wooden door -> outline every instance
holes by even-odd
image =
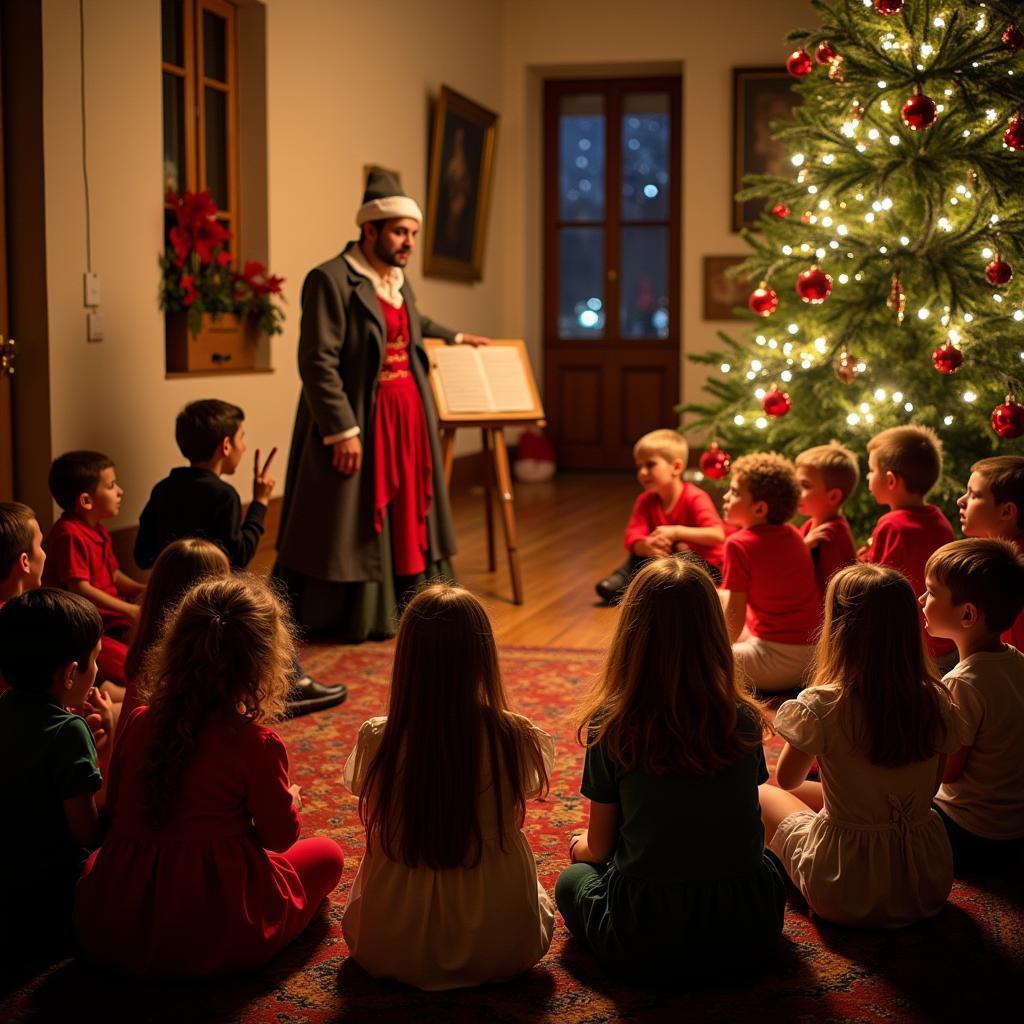
[[[545,86],[544,319],[545,406],[560,464],[567,468],[619,468],[631,466],[634,440],[651,429],[676,426],[681,342],[679,308],[681,215],[680,132],[681,81],[679,77],[640,79],[548,81]]]
[[[4,168],[4,151],[2,76],[0,76],[0,501],[8,501],[14,498],[13,487],[13,431],[12,382],[14,367],[14,342],[8,337],[9,321],[7,282],[6,225],[6,198]],[[3,39],[0,35],[0,61],[3,54]]]

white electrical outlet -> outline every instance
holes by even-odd
[[[97,272],[87,272],[84,276],[84,305],[88,307],[98,307],[101,303],[101,287],[100,274]]]
[[[104,318],[102,313],[92,312],[87,315],[87,337],[89,342],[99,342],[103,340],[104,336]]]

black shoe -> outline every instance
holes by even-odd
[[[342,703],[347,697],[347,687],[343,684],[328,686],[321,684],[307,675],[301,679],[293,682],[287,703],[287,714],[289,718],[295,718],[309,713],[326,709]]]
[[[625,574],[617,570],[596,584],[595,590],[605,603],[614,605],[620,601],[623,593],[629,581]]]

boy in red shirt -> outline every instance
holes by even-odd
[[[651,558],[688,550],[704,561],[716,582],[720,575],[724,527],[711,499],[704,491],[682,479],[688,456],[688,444],[676,430],[663,429],[648,433],[635,442],[634,453],[638,480],[643,490],[634,505],[625,533],[625,546],[630,555],[627,561],[595,586],[597,593],[605,603],[617,603],[633,575]]]
[[[819,589],[823,595],[828,581],[834,572],[856,560],[856,549],[848,522],[840,511],[842,505],[856,488],[859,480],[859,470],[856,455],[836,441],[804,450],[795,458],[795,475],[800,492],[797,513],[810,517],[800,526],[799,531],[812,555]]]
[[[795,513],[800,495],[792,462],[775,453],[756,453],[736,459],[722,510],[727,522],[740,528],[725,541],[721,589],[722,602],[737,669],[761,692],[777,692],[801,685],[812,659],[821,603],[811,554],[799,532],[788,521]]]
[[[982,459],[973,465],[965,494],[958,499],[961,529],[966,537],[995,538],[1011,541],[1019,552],[1024,553],[1024,456],[1008,455]],[[1001,640],[1024,652],[1024,611],[1017,616],[1009,629],[1002,634]]]
[[[58,457],[51,466],[48,481],[51,494],[64,512],[47,534],[44,545],[47,555],[43,576],[43,585],[63,588],[84,597],[97,607],[104,625],[104,641],[99,662],[100,676],[121,686],[125,685],[124,662],[127,637],[139,614],[138,600],[146,588],[122,572],[113,551],[111,537],[101,521],[118,515],[124,491],[117,483],[113,461],[103,454],[91,451],[73,451]]]
[[[877,522],[869,544],[858,551],[859,560],[893,567],[905,575],[918,595],[925,591],[925,564],[934,551],[955,539],[951,526],[938,508],[925,502],[925,497],[937,481],[941,471],[941,441],[932,429],[923,426],[907,425],[884,430],[868,441],[868,488],[877,502],[890,508]],[[924,632],[925,643],[941,674],[957,664],[956,646],[951,640],[932,636]]]

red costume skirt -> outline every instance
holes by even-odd
[[[382,531],[385,514],[389,517],[394,575],[412,576],[425,571],[428,551],[427,515],[432,501],[432,458],[423,404],[414,379],[407,374],[393,379],[382,378],[379,383],[374,418],[375,445],[374,496],[375,523],[378,533]]]

